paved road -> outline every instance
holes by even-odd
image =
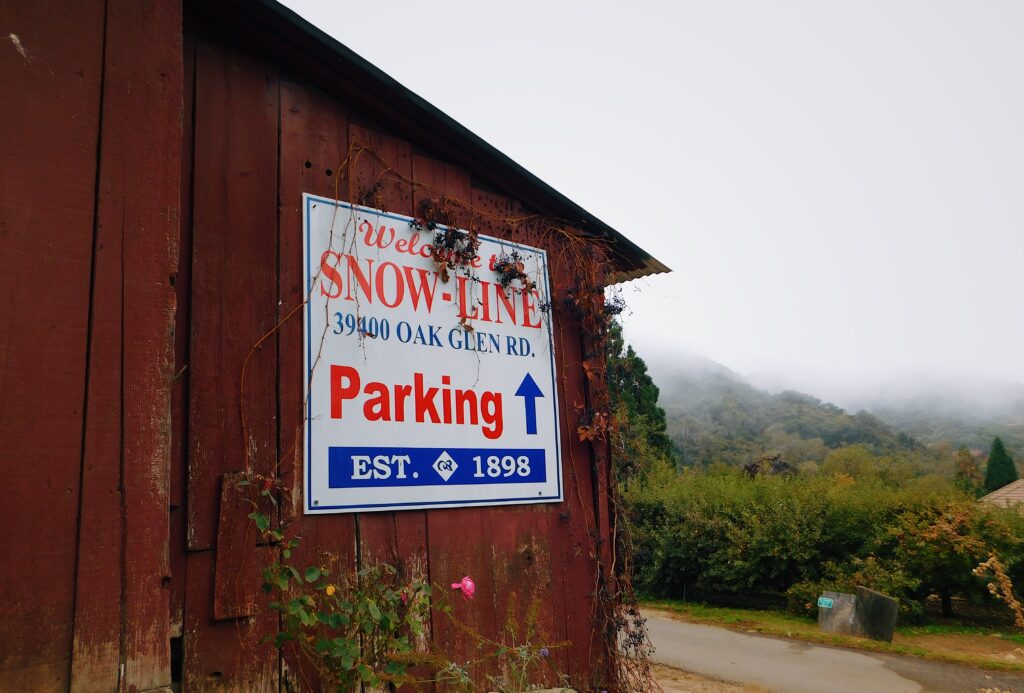
[[[888,693],[914,693],[922,691],[974,693],[980,689],[996,689],[1024,693],[1024,675],[982,670],[902,656],[872,653],[816,645],[799,641],[736,632],[721,628],[676,621],[654,611],[645,611],[650,636],[655,648],[654,661],[701,675],[731,682],[756,685],[771,691],[791,693],[863,693],[877,691]]]

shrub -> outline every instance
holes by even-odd
[[[648,475],[624,488],[624,498],[631,517],[636,551],[636,586],[651,596],[682,598],[694,594],[785,593],[792,609],[803,612],[821,590],[851,591],[859,584],[898,598],[904,618],[921,616],[923,600],[930,594],[941,596],[945,607],[951,609],[953,594],[980,601],[988,598],[984,583],[971,572],[993,552],[1001,558],[1013,579],[1024,580],[1024,518],[1014,511],[982,506],[949,481],[931,477],[910,477],[896,483],[893,474],[869,474],[859,479],[844,471],[806,475],[758,475],[752,478],[735,469],[715,468],[703,472],[689,469],[679,475],[666,463],[651,464]],[[859,450],[848,459],[859,460]]]
[[[789,610],[795,614],[812,615],[817,613],[816,599],[825,591],[854,593],[859,585],[898,598],[901,617],[918,621],[923,614],[923,603],[910,596],[920,587],[920,580],[909,575],[897,562],[880,560],[872,555],[865,558],[854,558],[843,564],[828,562],[823,566],[821,578],[794,583],[786,592]]]

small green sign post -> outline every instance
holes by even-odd
[[[832,598],[822,596],[817,599],[817,606],[821,608],[829,609],[833,608],[834,602]]]

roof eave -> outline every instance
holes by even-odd
[[[587,211],[446,114],[363,58],[276,0],[227,0],[215,3],[186,0],[190,8],[200,16],[217,20],[233,33],[253,33],[262,52],[268,52],[301,73],[320,89],[351,102],[354,95],[364,94],[355,104],[393,129],[468,170],[497,189],[506,190],[526,204],[611,245],[614,268],[611,279],[617,283],[671,270],[626,237]]]

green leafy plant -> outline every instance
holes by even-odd
[[[332,572],[327,566],[310,566],[301,572],[292,565],[278,562],[267,566],[264,572],[264,591],[279,594],[279,600],[270,603],[270,607],[282,614],[282,628],[272,639],[277,647],[293,641],[300,650],[336,683],[339,690],[349,690],[359,682],[377,688],[389,684],[397,686],[411,681],[410,668],[421,662],[415,651],[415,641],[424,634],[424,624],[429,622],[431,587],[419,580],[399,584],[397,571],[389,565],[381,564],[349,574]]]
[[[281,614],[280,631],[264,640],[279,648],[291,645],[340,691],[351,691],[357,685],[390,691],[408,683],[417,689],[421,684],[444,683],[451,690],[473,693],[480,690],[514,693],[533,690],[553,681],[568,688],[568,678],[559,672],[551,659],[551,652],[571,643],[548,643],[537,625],[538,600],[531,605],[524,628],[516,623],[516,594],[510,594],[507,622],[498,639],[489,638],[459,622],[443,595],[435,601],[433,587],[423,580],[401,580],[397,568],[382,563],[351,572],[336,568],[328,556],[321,563],[300,568],[292,561],[301,539],[285,537],[283,532],[272,527],[269,515],[254,510],[249,516],[265,539],[280,543],[280,559],[264,567],[263,591],[275,597],[268,607]],[[479,658],[460,664],[430,650],[427,626],[433,616],[446,618],[475,642]],[[481,689],[476,682],[482,677],[487,685]]]
[[[300,569],[293,564],[294,551],[301,545],[298,537],[286,538],[283,531],[273,528],[270,517],[256,508],[249,516],[264,539],[280,544],[280,558],[263,569],[263,592],[276,597],[268,606],[282,615],[280,631],[266,639],[279,648],[291,642],[340,691],[351,691],[358,683],[373,687],[396,687],[412,681],[411,668],[430,659],[417,652],[417,640],[424,638],[431,614],[431,586],[422,580],[400,581],[398,571],[390,565],[378,564],[354,572],[339,570],[325,562]],[[239,487],[254,486],[260,489],[259,494],[277,505],[271,484],[257,479],[240,481]]]

